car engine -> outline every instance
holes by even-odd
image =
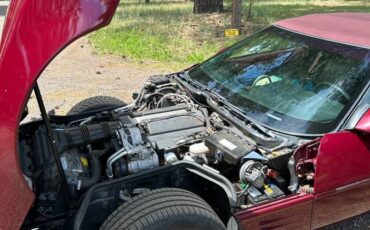
[[[205,98],[199,93],[190,92],[178,75],[169,76],[156,76],[149,78],[141,92],[134,95],[134,102],[124,107],[82,115],[80,119],[75,118],[61,121],[50,116],[54,136],[69,193],[77,199],[90,187],[99,182],[120,178],[180,161],[191,161],[213,170],[229,179],[234,185],[241,206],[250,206],[288,195],[298,190],[291,183],[292,176],[289,171],[288,162],[296,145],[286,141],[266,148],[262,142],[243,132],[221,113],[207,104]],[[21,166],[30,185],[37,193],[37,211],[50,216],[57,212],[58,202],[57,196],[62,182],[57,176],[57,168],[50,154],[51,149],[44,126],[23,126],[20,135],[20,147],[22,158]]]

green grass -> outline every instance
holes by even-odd
[[[351,1],[345,0],[323,0],[319,1],[301,0],[256,0],[253,10],[253,19],[248,21],[244,18],[243,35],[237,38],[224,38],[223,33],[224,29],[229,27],[230,20],[230,0],[225,2],[226,12],[222,13],[199,15],[192,14],[193,3],[189,1],[168,1],[164,0],[160,1],[151,0],[150,4],[146,4],[137,0],[122,0],[114,18],[109,26],[90,35],[90,39],[99,53],[110,53],[120,55],[134,61],[141,61],[166,65],[175,68],[182,68],[201,61],[211,56],[221,48],[230,45],[246,36],[267,26],[277,20],[312,13],[344,11],[353,11],[370,12],[370,0],[364,0]],[[247,12],[247,3],[243,11]]]

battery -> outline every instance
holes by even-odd
[[[261,189],[256,189],[258,188],[252,186],[248,187],[247,192],[248,190],[248,199],[249,203],[256,204],[263,202],[280,198],[285,196],[284,192],[283,191],[279,189],[279,187],[274,184],[270,183],[270,184],[265,186],[265,188]]]

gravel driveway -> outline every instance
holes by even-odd
[[[134,63],[120,57],[113,55],[101,55],[95,54],[91,45],[85,36],[72,44],[61,53],[57,57],[45,70],[39,78],[39,83],[43,96],[47,110],[54,109],[57,114],[64,114],[75,104],[85,98],[98,95],[116,96],[126,102],[132,101],[132,93],[140,89],[147,78],[151,75],[170,72],[172,70],[163,68],[148,67],[147,63]],[[30,114],[28,119],[40,116],[39,115],[35,97],[32,94],[29,103]],[[154,66],[152,62],[149,66]]]

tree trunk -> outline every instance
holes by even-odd
[[[219,12],[223,11],[223,0],[194,0],[194,4],[193,11],[194,14],[208,13]]]
[[[242,13],[243,1],[241,0],[233,0],[233,3],[232,20],[231,24],[232,28],[235,28],[241,31],[242,23]]]
[[[249,5],[247,19],[251,19],[252,17],[252,9],[254,1],[255,0],[249,0]]]

